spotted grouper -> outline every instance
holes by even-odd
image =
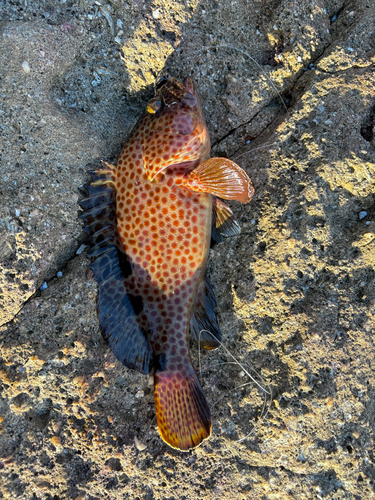
[[[190,359],[188,335],[190,330],[204,348],[211,349],[219,345],[221,336],[215,313],[216,300],[212,286],[205,273],[211,239],[216,240],[239,233],[239,228],[230,209],[219,198],[248,202],[253,194],[253,188],[247,174],[233,162],[225,158],[210,158],[210,140],[203,116],[202,107],[192,79],[187,77],[183,84],[173,77],[160,81],[155,95],[129,137],[115,166],[103,161],[103,168],[90,172],[93,180],[87,187],[89,196],[79,203],[87,211],[82,215],[89,235],[90,256],[94,259],[90,266],[98,283],[97,313],[101,332],[115,356],[126,366],[145,374],[153,370],[156,413],[161,438],[172,447],[185,451],[198,445],[210,435],[212,424],[210,410]]]

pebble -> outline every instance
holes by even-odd
[[[60,270],[57,274],[57,277],[60,278],[64,275],[63,274]]]
[[[85,250],[86,246],[85,244],[82,244],[78,249],[76,252],[76,255],[79,255]]]
[[[22,63],[22,67],[23,71],[27,74],[30,73],[31,70],[29,65],[27,61],[25,61]]]
[[[361,220],[367,216],[367,212],[365,211],[361,211],[359,214],[359,220]]]
[[[147,447],[148,446],[137,439],[139,438],[135,437],[134,440],[136,448],[140,451],[144,451]]]
[[[48,287],[48,286],[47,282],[44,282],[42,286],[40,288],[41,291],[43,291],[47,289]]]
[[[160,17],[160,11],[157,9],[153,11],[152,14],[153,18],[155,19],[159,19]]]

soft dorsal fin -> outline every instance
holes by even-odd
[[[98,284],[97,310],[100,330],[116,358],[126,366],[142,373],[149,373],[153,353],[145,334],[138,321],[138,314],[134,306],[134,298],[127,293],[125,283],[126,276],[132,269],[125,256],[116,246],[114,218],[114,193],[113,170],[109,164],[105,164],[106,168],[89,172],[94,181],[86,187],[90,195],[78,203],[87,211],[80,216],[86,223],[85,229],[89,236],[86,242],[90,248],[88,255],[94,259],[90,266]]]
[[[97,309],[100,328],[102,334],[116,358],[129,368],[133,369],[145,374],[149,373],[153,353],[143,330],[138,323],[138,318],[133,306],[131,298],[127,293],[125,286],[123,273],[120,266],[119,251],[115,246],[111,246],[107,251],[103,253],[91,263],[90,267],[94,272],[99,288],[99,293],[97,301]]]
[[[220,243],[224,237],[231,237],[240,234],[241,230],[240,226],[234,218],[233,212],[231,210],[226,204],[217,198],[213,196],[213,206],[212,229],[211,237],[216,243]]]
[[[199,341],[201,346],[209,350],[219,347],[221,340],[221,333],[218,325],[215,310],[216,305],[217,307],[217,301],[211,281],[206,276],[200,284],[198,291],[193,315],[190,322],[190,329],[197,341]]]

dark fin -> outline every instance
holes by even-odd
[[[78,202],[85,211],[80,217],[87,224],[84,228],[88,235],[86,243],[90,248],[89,256],[95,257],[98,253],[102,253],[102,249],[114,244],[115,238],[113,216],[114,218],[114,202],[115,198],[113,189],[107,185],[87,185],[86,188],[90,196]],[[94,178],[95,173],[90,173]]]
[[[166,443],[172,447],[182,451],[186,451],[199,445],[202,441],[210,436],[212,424],[210,410],[206,399],[193,368],[189,364],[185,369],[178,371],[167,370],[161,371],[156,371],[154,375],[154,389],[156,412],[159,430],[162,438]]]
[[[217,321],[215,310],[217,304],[217,300],[214,293],[213,286],[209,279],[206,276],[199,286],[193,315],[190,322],[190,328],[196,340],[199,341],[201,346],[208,350],[214,349],[220,346],[221,334]]]
[[[137,322],[137,316],[131,298],[127,293],[124,283],[124,276],[120,266],[119,251],[113,244],[90,264],[89,268],[93,271],[99,287],[99,292],[97,302],[97,310],[100,329],[103,336],[116,358],[129,368],[136,370],[144,374],[149,373],[153,353],[147,339],[146,334]]]
[[[152,356],[152,350],[146,338],[146,334],[137,322],[137,312],[139,312],[139,305],[136,298],[127,294],[125,286],[125,279],[131,271],[131,267],[126,257],[115,245],[115,228],[114,215],[115,211],[114,176],[112,166],[105,164],[106,168],[89,172],[94,182],[86,187],[89,196],[78,203],[87,211],[79,217],[86,222],[85,230],[88,234],[87,245],[91,248],[87,255],[95,259],[89,267],[94,273],[98,286],[97,311],[101,333],[116,357],[120,361],[126,366],[142,373],[149,373]]]
[[[220,200],[213,196],[213,208],[212,227],[212,231],[211,236],[214,241],[218,243],[222,242],[222,237],[229,237],[234,236],[240,234],[241,230],[240,226],[234,218],[233,214],[230,208]]]
[[[218,197],[230,200],[235,200],[244,203],[249,202],[254,193],[254,189],[249,178],[244,170],[232,161],[226,158],[212,158],[203,162],[186,177],[183,183],[186,187],[194,191],[202,192],[206,192]]]

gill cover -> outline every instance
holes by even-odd
[[[183,84],[174,78],[170,78],[158,88],[154,97],[148,104],[146,121],[144,130],[145,140],[143,147],[143,166],[149,180],[153,180],[156,175],[167,167],[176,164],[209,158],[210,142],[203,116],[202,109],[192,78],[187,78]]]

